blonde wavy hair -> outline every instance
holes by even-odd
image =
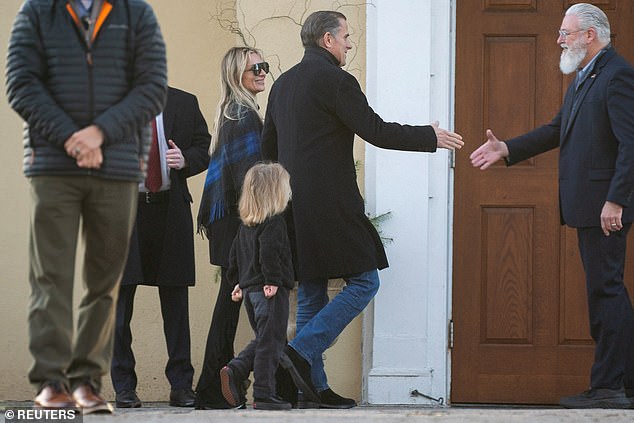
[[[278,163],[258,163],[249,169],[246,173],[238,206],[239,214],[242,221],[246,226],[254,226],[263,222],[270,217],[282,213],[286,208],[291,197],[290,176],[284,167]]]
[[[242,76],[247,67],[250,54],[257,54],[263,58],[262,52],[257,49],[249,47],[234,47],[229,49],[222,59],[221,66],[221,76],[220,80],[221,98],[217,106],[211,142],[209,149],[210,156],[216,147],[218,142],[218,136],[223,119],[238,120],[244,117],[245,112],[249,109],[253,110],[259,115],[259,107],[255,95],[248,91],[244,86],[242,82]]]

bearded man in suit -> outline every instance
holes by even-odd
[[[627,234],[634,219],[632,196],[634,189],[634,68],[614,50],[610,43],[610,28],[607,16],[596,6],[579,2],[568,9],[562,22],[557,41],[562,49],[560,68],[565,75],[577,71],[576,78],[569,87],[560,111],[551,122],[528,133],[503,142],[497,139],[491,130],[487,131],[487,141],[471,154],[472,165],[484,169],[503,158],[509,166],[559,146],[559,198],[562,223],[577,229],[578,243],[586,279],[591,335],[596,343],[594,362],[591,371],[590,389],[580,394],[562,398],[559,403],[566,408],[630,408],[634,392],[634,311],[623,280]]]

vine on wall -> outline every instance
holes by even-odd
[[[287,50],[294,47],[301,52],[300,30],[305,20],[314,10],[335,10],[345,14],[348,19],[350,41],[353,47],[348,57],[345,69],[359,78],[363,71],[357,64],[358,48],[364,41],[365,31],[357,22],[363,21],[365,6],[374,6],[372,2],[313,1],[309,0],[278,1],[265,4],[261,1],[239,0],[222,0],[217,5],[216,12],[210,15],[210,21],[215,22],[224,30],[235,35],[243,45],[263,49],[267,60],[272,64],[271,75],[274,81],[278,75],[297,62],[270,48],[264,48],[264,45],[279,44],[282,39],[282,45]],[[266,34],[274,34],[275,40],[268,40]]]

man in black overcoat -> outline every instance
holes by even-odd
[[[111,372],[117,407],[141,407],[141,402],[136,393],[137,379],[135,371],[135,358],[131,347],[132,337],[130,326],[137,285],[158,286],[168,357],[165,372],[171,386],[170,405],[186,407],[194,406],[195,395],[192,389],[193,369],[190,356],[190,337],[188,299],[188,287],[195,284],[193,224],[190,206],[192,199],[187,183],[187,178],[202,172],[208,167],[210,136],[206,122],[199,108],[197,98],[189,93],[170,87],[164,112],[155,118],[155,143],[148,159],[148,177],[139,187],[139,193],[137,218],[131,239],[129,255],[118,296],[116,317],[114,351]],[[153,168],[157,170],[156,189],[151,181]],[[151,159],[155,152],[156,162]]]
[[[301,36],[305,51],[302,61],[280,76],[273,86],[269,98],[263,131],[263,158],[278,161],[290,172],[293,197],[287,217],[296,275],[299,282],[297,321],[297,334],[286,349],[290,373],[303,393],[299,400],[299,407],[348,408],[356,405],[354,400],[341,397],[329,388],[323,366],[322,354],[342,331],[367,305],[377,292],[379,285],[378,270],[389,266],[379,235],[365,214],[364,202],[358,189],[353,151],[355,133],[377,147],[408,151],[433,152],[438,148],[456,149],[463,145],[460,135],[432,126],[413,126],[384,122],[370,107],[356,79],[341,68],[346,63],[346,53],[351,48],[346,17],[338,11],[320,11],[310,15],[302,26]],[[329,303],[326,284],[330,278],[344,278],[347,286]]]
[[[472,165],[485,169],[503,157],[509,166],[559,147],[559,198],[561,223],[577,229],[578,243],[586,278],[591,335],[596,343],[594,362],[591,370],[590,389],[579,394],[561,398],[560,405],[569,408],[629,408],[634,398],[634,311],[623,280],[627,235],[634,217],[632,196],[634,192],[634,68],[614,50],[610,43],[610,28],[607,16],[596,6],[579,2],[568,9],[562,23],[557,41],[563,49],[559,65],[563,73],[577,72],[576,78],[569,86],[561,109],[551,122],[525,134],[504,142],[497,139],[491,130],[487,131],[488,141],[471,154]]]

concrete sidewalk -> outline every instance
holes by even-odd
[[[568,423],[599,422],[603,423],[634,422],[634,410],[567,410],[558,408],[518,407],[456,407],[434,408],[407,406],[362,406],[347,410],[302,410],[280,411],[260,411],[251,409],[241,410],[199,410],[169,407],[164,403],[147,403],[143,408],[133,409],[117,409],[114,415],[88,415],[83,418],[83,423],[165,423],[169,422],[186,423],[232,422],[249,423],[285,423],[289,422],[308,423],[342,422],[347,423],[422,422],[447,423],[482,423],[486,422],[513,423],[519,422],[532,423]],[[4,404],[5,407],[32,407],[32,402]],[[16,423],[19,421],[5,419],[6,423]]]

